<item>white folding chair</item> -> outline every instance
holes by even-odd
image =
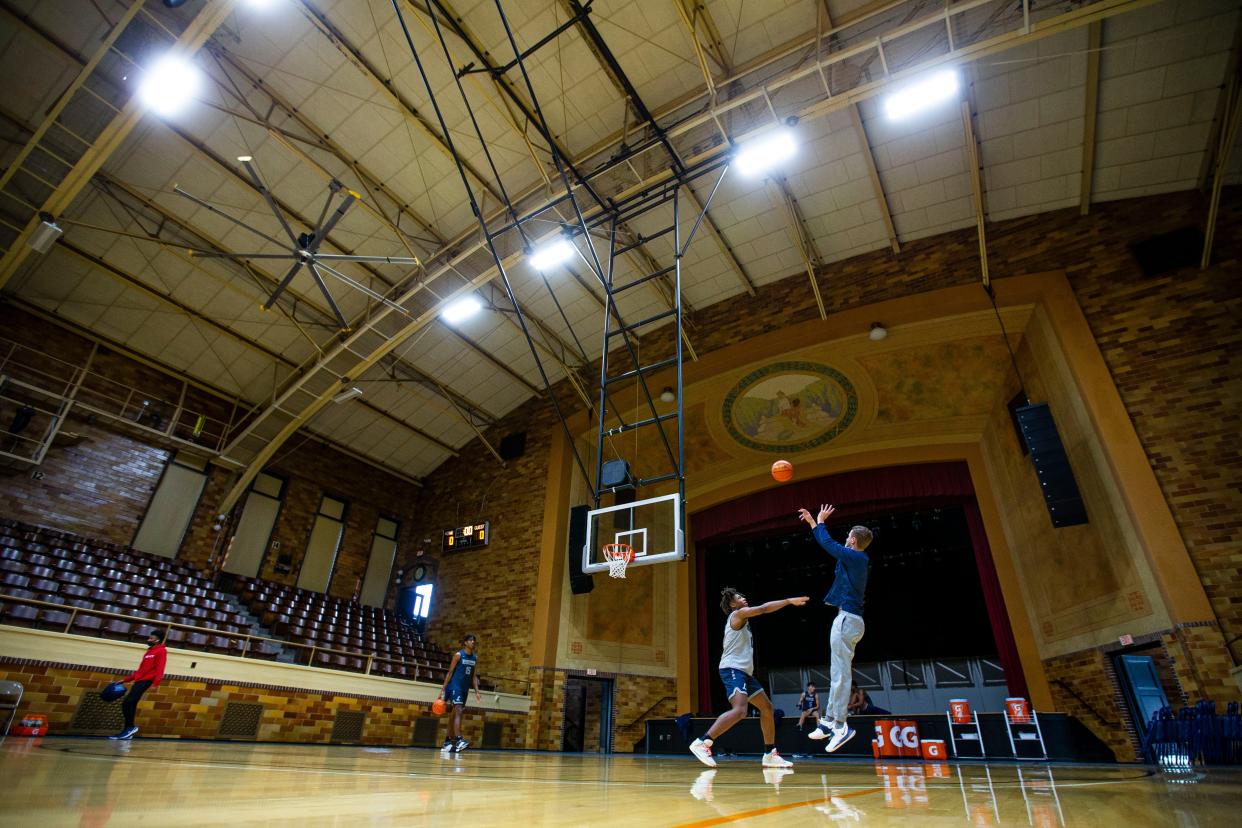
[[[0,681],[0,712],[8,709],[9,713],[4,729],[0,732],[0,736],[7,735],[8,731],[24,692],[24,688],[21,683],[13,681]]]

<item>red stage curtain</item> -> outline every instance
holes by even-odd
[[[968,467],[964,462],[943,462],[892,467],[843,473],[779,486],[694,513],[690,518],[691,535],[696,545],[700,631],[715,619],[714,605],[704,593],[707,545],[795,529],[799,523],[797,509],[804,506],[814,514],[822,503],[835,505],[834,520],[860,519],[890,512],[959,504],[965,510],[988,616],[991,623],[998,654],[1011,694],[1026,696],[1026,684],[976,499]],[[716,673],[708,659],[706,635],[699,634],[700,701],[710,700],[710,683]]]

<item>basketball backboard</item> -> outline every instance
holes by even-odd
[[[604,544],[628,544],[635,551],[630,567],[682,560],[685,556],[685,546],[682,509],[679,493],[671,494],[595,509],[588,513],[586,541],[582,551],[584,573],[606,572],[610,568],[603,554]]]

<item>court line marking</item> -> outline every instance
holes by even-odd
[[[822,796],[811,800],[789,803],[744,811],[729,815],[724,815],[702,820],[683,823],[679,823],[673,828],[706,828],[710,826],[720,825],[769,814],[795,809],[829,801],[829,799]],[[834,795],[832,798],[849,798],[872,794],[885,791],[885,787],[876,787]]]
[[[245,770],[261,770],[290,773],[381,778],[410,778],[430,780],[456,778],[459,770],[468,766],[456,764],[440,767],[453,770],[449,773],[421,769],[412,771],[371,769],[360,770],[292,764],[288,765],[274,765],[226,760],[216,761],[200,759],[189,760],[172,757],[138,756],[128,753],[96,752],[77,748],[73,745],[56,747],[48,745],[38,745],[39,750],[49,750],[91,760],[133,761],[139,763],[162,763],[173,762],[184,767]],[[527,777],[480,773],[472,773],[471,778],[501,782],[526,783],[553,785],[598,785],[603,780],[595,779],[570,780],[558,778]],[[1073,788],[1123,784],[1154,776],[1156,772],[1150,768],[1133,776],[1110,779],[1056,781],[1057,788]],[[607,785],[615,787],[640,787],[675,788],[683,786],[684,782],[608,780]],[[1019,790],[1026,787],[1025,783],[1015,780],[993,781],[994,788]],[[767,784],[749,783],[728,783],[723,786],[734,790],[767,788]],[[838,783],[833,787],[853,792],[841,796],[872,792],[870,788],[861,790],[855,785]],[[820,798],[799,804],[801,805],[824,801]],[[787,787],[810,787],[795,783]],[[484,753],[478,752],[472,755],[482,757]]]

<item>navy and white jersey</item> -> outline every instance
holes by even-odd
[[[477,656],[469,654],[463,649],[458,651],[459,660],[449,684],[450,688],[464,689],[471,685],[477,661]]]

